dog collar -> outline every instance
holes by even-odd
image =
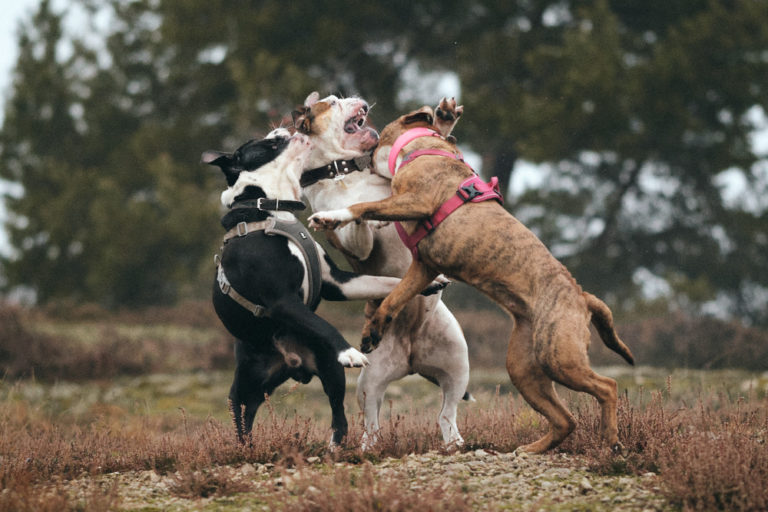
[[[237,201],[231,206],[231,209],[242,208],[254,208],[265,211],[300,211],[306,209],[306,205],[301,201],[290,200],[270,199],[261,197],[261,198]]]
[[[335,160],[326,165],[312,169],[303,172],[300,181],[300,186],[304,188],[326,179],[341,179],[352,172],[361,171],[369,166],[370,162],[370,156],[366,156],[349,160]]]
[[[435,136],[445,140],[443,136],[432,129],[424,127],[419,127],[408,130],[399,136],[395,141],[390,151],[388,161],[388,167],[393,177],[395,175],[397,170],[396,165],[397,157],[401,150],[409,143],[418,138],[426,136]]]

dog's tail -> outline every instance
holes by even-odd
[[[587,292],[583,292],[587,303],[588,308],[592,314],[591,321],[603,342],[607,347],[622,356],[629,364],[634,365],[634,358],[629,348],[620,339],[614,327],[612,314],[608,306],[601,300],[597,297]]]

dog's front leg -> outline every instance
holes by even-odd
[[[365,353],[371,352],[378,345],[387,326],[392,320],[413,297],[423,290],[438,276],[437,272],[415,259],[411,264],[405,276],[386,298],[372,316],[367,319],[363,329],[361,347],[361,351]]]
[[[418,220],[426,218],[433,214],[436,208],[430,201],[426,201],[423,195],[407,192],[378,201],[358,203],[342,209],[318,212],[309,217],[309,226],[315,229],[335,229],[357,219],[390,221],[395,220]]]

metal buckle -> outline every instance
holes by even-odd
[[[218,266],[218,272],[217,279],[221,292],[226,295],[229,293],[231,286],[226,277],[221,266]]]
[[[248,228],[247,223],[243,221],[243,222],[238,223],[236,227],[237,232],[237,236],[241,236],[239,237],[246,236],[248,233]]]

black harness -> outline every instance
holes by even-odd
[[[307,266],[309,291],[306,305],[313,311],[321,301],[322,274],[319,256],[315,243],[305,226],[298,219],[284,220],[271,216],[264,220],[251,222],[241,222],[231,229],[224,235],[223,244],[234,238],[247,236],[250,234],[262,231],[267,235],[285,237],[299,247]],[[220,290],[254,315],[258,317],[268,316],[268,309],[264,306],[251,302],[234,289],[227,278],[221,263],[221,258],[218,253],[214,258],[217,269],[217,279]],[[267,211],[291,211],[302,210],[306,208],[302,201],[278,200],[261,198],[237,202],[230,208],[254,208]],[[220,249],[223,253],[224,246]]]

